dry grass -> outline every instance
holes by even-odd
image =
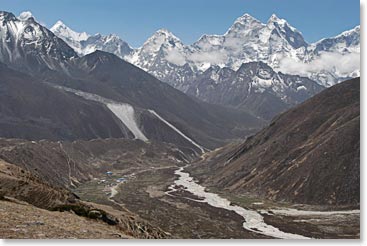
[[[41,239],[45,238],[52,239],[70,239],[74,238],[83,239],[110,239],[131,238],[128,236],[123,234],[117,227],[109,225],[103,222],[78,216],[70,212],[53,212],[35,207],[30,204],[5,201],[0,201],[0,230],[0,238],[7,239]]]

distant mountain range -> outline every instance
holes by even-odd
[[[63,70],[68,66],[67,64],[70,59],[77,58],[78,54],[66,43],[57,37],[49,30],[45,27],[41,25],[32,17],[21,19],[16,18],[12,13],[0,11],[0,61],[6,64],[10,64],[15,68],[25,72],[36,74],[48,70]]]
[[[29,11],[18,16],[0,10],[0,201],[5,219],[0,234],[8,238],[56,237],[55,218],[83,216],[88,225],[105,224],[109,236],[123,238],[252,238],[359,237],[360,169],[360,78],[342,81],[359,75],[360,44],[359,27],[309,45],[296,28],[274,15],[264,24],[247,14],[239,18],[224,35],[204,35],[192,45],[185,45],[168,30],[160,29],[139,48],[133,48],[116,35],[93,35],[75,32],[59,21],[50,30],[36,20]],[[63,226],[69,230],[63,237],[102,238],[105,234],[83,229],[75,220],[65,220]],[[33,205],[43,209],[41,213],[35,214]],[[41,233],[33,225],[42,225],[45,230]],[[292,216],[292,210],[306,215]],[[17,232],[13,227],[28,228]],[[337,220],[328,220],[336,213]],[[119,230],[114,236],[113,229]]]
[[[346,57],[359,53],[359,28],[343,33],[335,38],[327,39],[310,45],[305,42],[300,32],[274,14],[265,25],[247,14],[237,19],[230,29],[223,35],[203,35],[200,40],[189,46],[185,45],[169,31],[161,29],[146,41],[142,47],[134,49],[115,35],[104,36],[99,34],[92,36],[86,33],[78,33],[72,30],[59,21],[50,30],[39,24],[31,14],[24,14],[17,18],[12,13],[0,12],[1,31],[0,36],[0,61],[11,68],[31,75],[39,80],[97,95],[116,102],[121,102],[134,107],[143,134],[134,132],[145,140],[149,127],[143,121],[151,122],[154,118],[149,110],[153,111],[175,125],[183,127],[180,132],[190,139],[195,138],[187,132],[194,129],[196,138],[201,140],[195,142],[207,141],[209,135],[214,142],[203,144],[210,148],[217,146],[224,139],[237,138],[239,128],[241,137],[255,130],[257,124],[269,120],[274,116],[320,92],[329,82],[314,81],[306,77],[284,73],[280,68],[284,60],[293,59],[312,61],[309,65],[327,54],[337,54]],[[155,78],[161,79],[176,88],[209,104],[204,104],[165,85]],[[221,118],[225,115],[236,122],[224,122]],[[177,142],[177,137],[164,136],[166,140]],[[227,127],[228,133],[218,130],[224,123]],[[153,75],[149,75],[127,62],[132,63]],[[292,64],[302,64],[294,60]]]
[[[59,139],[66,140],[116,137],[137,138],[143,140],[156,140],[175,144],[185,151],[196,153],[222,145],[226,141],[242,138],[259,129],[265,121],[246,111],[209,104],[190,97],[113,54],[101,51],[97,51],[81,57],[65,42],[39,23],[33,17],[17,18],[10,12],[0,12],[0,60],[5,86],[1,88],[4,95],[10,96],[12,100],[7,100],[3,96],[0,111],[5,128],[4,137],[19,137],[31,140],[43,138],[55,140]],[[80,122],[65,118],[65,112],[80,112],[83,117],[76,117]],[[17,126],[24,131],[7,131],[12,123],[17,121]],[[14,113],[14,105],[18,105],[15,111],[24,110],[24,114]],[[40,134],[35,130],[42,126],[44,134]],[[105,119],[102,124],[96,117]],[[60,125],[53,125],[58,121]]]
[[[118,36],[113,34],[105,36],[100,34],[90,35],[84,32],[82,33],[78,33],[72,30],[68,27],[61,21],[58,21],[50,30],[54,33],[61,38],[80,55],[85,55],[93,52],[97,50],[105,51],[116,55],[120,57],[124,57],[130,54],[133,50],[129,45]]]
[[[186,93],[197,97],[203,100],[211,103],[225,105],[246,110],[262,118],[269,120],[278,113],[298,104],[321,91],[325,88],[314,81],[305,77],[301,77],[296,75],[289,75],[274,71],[271,67],[262,62],[251,62],[242,64],[236,71],[226,67],[222,68],[218,66],[212,66],[196,78],[195,83],[189,84],[184,89]]]
[[[286,21],[273,14],[265,24],[251,16],[246,14],[235,20],[233,24],[224,35],[204,35],[197,41],[190,45],[183,44],[177,36],[162,28],[155,33],[139,48],[133,49],[124,41],[116,35],[105,36],[98,34],[91,36],[85,33],[74,32],[60,21],[55,24],[51,29],[56,35],[64,40],[76,51],[82,56],[98,49],[113,53],[150,73],[159,79],[170,84],[176,88],[183,90],[196,82],[196,78],[212,66],[226,67],[235,70],[239,69],[243,63],[254,62],[264,62],[277,71],[296,75],[305,76],[327,87],[347,79],[360,76],[360,25],[353,29],[342,33],[336,37],[326,38],[311,44],[307,43],[300,32]]]

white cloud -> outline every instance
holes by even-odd
[[[17,18],[20,20],[24,21],[32,17],[41,25],[45,27],[47,27],[47,24],[45,22],[38,20],[33,16],[32,12],[28,11],[23,11],[25,12],[21,12],[19,16]]]
[[[203,63],[220,64],[225,63],[225,62],[227,59],[227,55],[222,51],[211,51],[209,52],[202,52],[194,53],[189,56],[189,59],[195,63]]]
[[[185,64],[186,63],[186,59],[184,55],[183,55],[178,51],[173,49],[169,51],[166,57],[165,57],[167,61],[174,64],[178,66],[181,66]]]
[[[22,20],[26,20],[34,16],[33,15],[30,11],[25,11],[21,13],[20,14],[18,17],[18,19]]]
[[[243,44],[243,40],[241,40],[237,38],[227,38],[225,41],[224,45],[228,48],[233,52],[240,52],[242,49]]]
[[[301,75],[302,76],[307,76],[311,73],[316,73],[322,71],[334,71],[341,75],[347,75],[351,73],[360,69],[360,53],[356,52],[345,54],[325,52],[318,57],[314,60],[308,63],[298,62],[291,58],[285,58],[281,59],[278,70],[285,73]]]

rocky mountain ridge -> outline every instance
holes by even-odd
[[[161,29],[154,33],[140,48],[130,49],[126,42],[121,39],[116,43],[124,43],[125,51],[121,52],[117,47],[112,48],[108,45],[101,45],[80,52],[84,55],[97,49],[113,52],[120,57],[134,64],[162,80],[180,89],[184,83],[195,80],[196,76],[212,66],[228,67],[236,71],[244,63],[262,61],[278,71],[308,77],[327,87],[349,78],[359,76],[360,32],[359,26],[334,37],[326,38],[311,44],[307,43],[300,32],[286,21],[273,14],[265,24],[248,14],[244,14],[235,21],[224,35],[204,35],[197,41],[190,45],[185,45],[172,33],[165,29]],[[77,40],[69,41],[68,32],[64,33],[58,30],[57,24],[50,30],[55,30],[55,34],[66,41],[72,47],[79,51],[79,45]],[[353,62],[348,68],[341,66],[331,58],[339,57],[338,61]]]
[[[113,113],[109,121],[99,124],[97,119],[87,124],[79,124],[78,128],[85,127],[86,131],[89,125],[111,123],[119,134],[113,134],[108,126],[102,135],[92,127],[88,129],[96,137],[130,137],[133,129],[135,133],[142,132],[147,136],[139,135],[142,140],[153,139],[179,144],[180,141],[185,146],[201,152],[199,146],[206,148],[213,148],[231,139],[247,135],[255,130],[264,121],[244,111],[207,104],[192,98],[164,83],[133,65],[110,53],[99,51],[80,57],[66,43],[35,21],[33,17],[18,19],[12,13],[1,12],[3,28],[1,34],[0,45],[7,54],[0,57],[0,61],[6,64],[10,70],[5,70],[11,74],[6,82],[13,91],[3,92],[7,94],[22,92],[27,99],[34,99],[37,92],[41,88],[60,95],[65,95],[65,92],[56,91],[49,86],[57,86],[95,95],[113,101],[113,103],[99,103],[89,98],[80,99],[85,103],[94,105],[109,114]],[[53,134],[47,135],[46,139],[55,140],[55,136],[61,137],[56,130],[63,127],[54,126]],[[38,105],[42,108],[61,107],[61,102],[54,105],[48,104]],[[56,117],[62,118],[58,110],[48,110]],[[14,90],[15,85],[11,83],[11,79],[18,81],[19,90]],[[4,97],[4,107],[10,103],[20,103],[20,101],[6,101]],[[33,30],[31,37],[33,41],[29,43],[28,30]],[[83,38],[84,34],[79,36],[69,31],[70,36],[77,36]],[[15,75],[16,71],[21,71],[24,75]],[[13,136],[3,135],[5,137],[17,137],[14,131]],[[68,104],[74,103],[78,100],[69,100]],[[125,113],[129,113],[131,117],[125,118]],[[22,102],[24,107],[31,104]],[[4,112],[4,116],[8,116],[9,111]],[[34,81],[26,84],[26,80]],[[229,125],[222,129],[221,125]],[[122,131],[117,129],[122,125]],[[48,92],[41,95],[48,96]],[[73,117],[74,121],[80,117]],[[25,137],[24,133],[18,137]],[[32,139],[30,135],[26,139]],[[51,101],[58,97],[54,96]],[[64,137],[59,140],[68,139]]]
[[[243,63],[237,71],[225,67],[213,66],[197,77],[195,85],[190,84],[184,89],[187,94],[195,96],[207,102],[221,105],[225,105],[237,108],[241,108],[267,120],[291,107],[296,105],[313,96],[320,92],[324,87],[305,77],[285,74],[275,71],[269,66],[262,62]]]
[[[360,104],[360,79],[356,78],[328,88],[305,102],[275,117],[271,123],[261,131],[239,144],[234,143],[213,152],[197,164],[190,167],[190,171],[206,185],[238,194],[250,194],[278,201],[308,204],[350,205],[359,206],[360,198]]]

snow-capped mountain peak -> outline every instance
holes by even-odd
[[[122,58],[128,55],[132,52],[132,48],[123,40],[119,36],[115,34],[110,34],[105,36],[98,33],[94,35],[90,35],[85,32],[80,33],[73,30],[67,26],[61,21],[57,21],[51,29],[53,33],[62,39],[80,55],[86,55],[91,53],[97,50],[101,50],[115,54]]]
[[[60,20],[59,20],[52,26],[50,30],[57,36],[63,40],[79,54],[83,54],[83,48],[81,44],[81,42],[86,40],[91,36],[84,32],[80,33],[73,30],[66,25]]]
[[[139,48],[134,50],[131,54],[124,58],[128,61],[150,73],[161,80],[166,79],[177,82],[178,85],[181,81],[180,78],[186,80],[192,76],[193,72],[187,62],[187,47],[182,43],[180,39],[171,32],[166,29],[159,29]]]
[[[256,29],[260,28],[264,25],[261,22],[252,16],[246,13],[242,16],[238,17],[233,24],[224,35],[225,36],[229,35],[232,33],[241,33]]]
[[[34,19],[30,13],[23,14],[20,19],[15,17],[13,14],[6,12],[0,12],[0,62],[2,62],[25,71],[33,72],[38,69],[43,70],[48,69],[53,70],[65,68],[65,65],[69,59],[78,57],[74,50],[69,47],[66,43],[57,37],[49,30]],[[32,60],[28,58],[32,56]]]
[[[272,14],[267,23],[267,27],[271,30],[275,30],[282,38],[286,40],[288,44],[292,46],[295,49],[308,46],[302,35],[302,33],[292,26],[284,19],[280,18],[276,15]]]
[[[169,31],[164,29],[159,30],[146,41],[143,46],[136,51],[129,61],[151,73],[160,79],[170,83],[177,88],[186,88],[188,85],[179,85],[185,81],[196,80],[187,76],[193,76],[192,72],[201,73],[212,66],[228,67],[236,71],[244,63],[254,61],[260,61],[264,62],[277,70],[310,77],[325,85],[331,85],[336,82],[335,78],[344,76],[329,67],[324,68],[336,77],[329,76],[325,79],[330,81],[326,84],[323,77],[321,82],[314,74],[308,73],[309,67],[302,73],[295,73],[292,69],[298,64],[304,64],[320,58],[317,50],[326,50],[342,54],[340,59],[344,59],[343,55],[347,52],[359,53],[359,31],[358,27],[351,31],[340,34],[344,38],[339,37],[331,38],[333,41],[325,41],[319,48],[315,48],[316,45],[309,44],[305,41],[301,32],[291,25],[284,19],[279,17],[275,14],[271,15],[267,22],[263,23],[252,16],[246,13],[235,20],[233,24],[224,35],[202,35],[199,40],[191,45],[183,45],[181,41]],[[358,74],[353,66],[352,73]],[[191,68],[191,72],[187,71],[187,66]],[[291,65],[288,61],[292,61]]]
[[[183,45],[180,39],[177,37],[171,32],[166,29],[159,29],[144,43],[142,48],[146,47],[150,46],[149,47],[153,48],[154,51],[158,51],[161,46],[164,45],[168,45],[175,46],[176,44],[181,45]]]
[[[247,13],[246,12],[243,16],[239,17],[235,20],[234,24],[239,23],[243,24],[252,22],[254,21],[259,22],[259,20],[258,20],[249,14]]]
[[[60,20],[59,20],[52,26],[50,30],[55,34],[58,36],[63,36],[61,37],[76,41],[83,41],[87,39],[91,35],[89,35],[85,32],[79,33],[73,30],[67,26]]]
[[[116,34],[110,34],[106,36],[108,40],[116,40],[121,38]],[[100,33],[99,35],[101,35]]]
[[[278,26],[282,28],[288,27],[290,29],[294,32],[302,33],[299,31],[294,27],[290,25],[288,21],[279,17],[275,14],[272,14],[270,18],[268,19],[267,24],[269,26]]]
[[[179,38],[167,29],[160,29],[153,33],[140,48],[134,49],[116,35],[102,36],[104,35],[83,36],[78,33],[73,32],[62,23],[58,23],[51,29],[61,38],[80,54],[85,55],[97,50],[101,50],[113,53],[152,74],[161,80],[169,83],[177,88],[186,88],[189,81],[193,81],[198,74],[202,73],[211,66],[227,67],[236,70],[244,63],[262,61],[278,71],[305,76],[314,79],[323,85],[330,86],[343,79],[359,74],[359,59],[355,58],[360,54],[359,26],[334,37],[321,40],[313,44],[308,44],[304,39],[302,33],[282,18],[273,13],[265,24],[249,14],[246,13],[236,19],[224,35],[202,35],[199,40],[190,45],[184,45]],[[315,67],[322,67],[322,69],[315,71]],[[357,61],[351,63],[350,60]]]
[[[15,20],[17,19],[14,14],[13,14],[9,12],[4,11],[0,11],[0,20],[2,21],[11,20]]]
[[[182,58],[184,46],[180,39],[178,38],[171,32],[166,29],[159,29],[145,42],[141,48],[136,49],[133,55],[130,59],[132,62],[144,68],[147,68],[146,65],[148,65],[148,60],[152,61],[157,61],[157,58],[163,58],[169,55],[173,52],[177,57],[179,56],[180,60],[185,59],[183,56]]]
[[[59,29],[67,29],[68,27],[60,20],[58,20],[51,28],[50,30],[53,31],[55,31]]]
[[[279,18],[276,14],[272,14],[268,21],[268,23],[277,23],[282,24],[284,25],[287,21],[284,19]]]
[[[330,38],[325,38],[315,43],[310,45],[310,48],[314,50],[317,54],[318,53],[322,51],[337,51],[343,53],[348,52],[353,50],[354,51],[359,52],[360,50],[360,25],[357,26],[350,30],[345,31],[338,35],[334,37]]]
[[[360,31],[360,25],[357,25],[357,26],[350,30],[345,31],[340,34],[337,36],[335,37],[343,36],[347,36],[353,34],[357,32],[359,33]]]
[[[169,37],[170,36],[174,36],[172,32],[171,33],[168,29],[162,28],[160,29],[158,29],[155,33],[155,34],[160,35],[165,35]]]

